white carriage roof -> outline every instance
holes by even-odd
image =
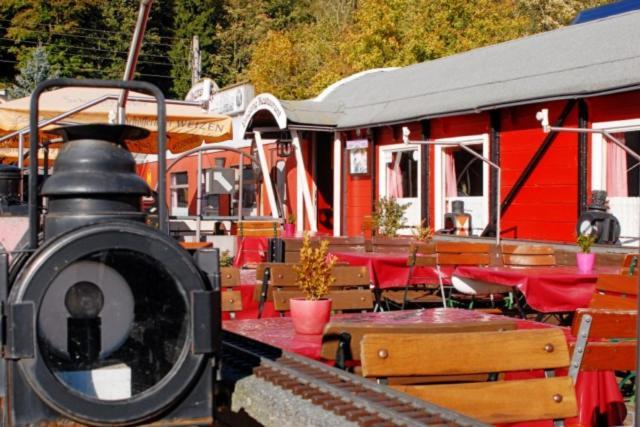
[[[281,101],[290,124],[329,126],[341,129],[378,126],[428,118],[490,110],[502,107],[552,100],[576,98],[632,90],[640,87],[640,12],[632,12],[572,26],[397,69],[375,70],[345,79],[315,99],[296,101]]]

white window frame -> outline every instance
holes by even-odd
[[[170,190],[171,198],[171,215],[180,217],[189,215],[189,211],[188,200],[186,207],[178,207],[177,204],[178,197],[177,196],[177,190],[186,188],[188,195],[189,181],[189,176],[188,172],[184,171],[178,171],[170,174],[171,180]],[[187,178],[187,184],[175,184],[177,174],[186,174]]]
[[[433,140],[444,145],[434,145],[434,182],[435,186],[434,191],[434,221],[435,229],[439,230],[443,228],[444,224],[445,205],[444,188],[445,179],[444,175],[445,171],[444,164],[444,150],[450,148],[454,148],[461,143],[471,146],[482,145],[482,156],[489,159],[489,137],[488,133],[481,134],[439,139]],[[483,196],[482,207],[485,217],[489,222],[489,167],[486,162],[483,162]],[[474,224],[474,229],[484,228],[486,224],[478,226]],[[445,145],[447,143],[451,143],[451,145]]]
[[[597,133],[593,133],[591,143],[591,186],[592,190],[607,190],[606,186],[607,166],[607,144],[611,144],[604,140],[604,135]],[[606,129],[609,133],[613,133],[635,131],[640,131],[640,118],[634,119],[600,122],[595,122],[591,125],[593,129]],[[625,235],[624,228],[626,227],[623,225],[623,232],[621,238],[623,244],[629,244],[637,242],[638,237],[636,231],[633,236]],[[619,214],[612,212],[617,217],[619,221],[623,221]],[[628,199],[636,199],[640,202],[640,197],[628,197]],[[637,228],[634,226],[629,228]]]
[[[591,158],[591,178],[592,190],[606,190],[607,159],[606,156],[608,142],[604,141],[602,134],[594,133],[592,135]],[[640,119],[634,119],[592,123],[592,129],[607,129],[608,133],[613,133],[635,131],[640,131]]]
[[[403,144],[392,144],[379,146],[378,175],[378,193],[381,194],[384,188],[386,193],[386,153],[389,152],[414,151],[418,153],[417,168],[417,198],[417,205],[420,210],[422,206],[421,196],[422,192],[421,189],[422,183],[420,178],[422,165],[421,160],[422,159],[421,150],[429,148],[427,147]],[[421,213],[418,213],[418,221],[414,224],[409,221],[405,222],[408,227],[420,225],[421,218]],[[402,229],[397,233],[402,234],[410,234],[410,229]]]

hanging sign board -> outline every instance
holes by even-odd
[[[349,173],[352,175],[364,175],[369,173],[369,158],[368,154],[369,150],[369,141],[366,139],[356,140],[346,141],[346,148],[349,154]]]

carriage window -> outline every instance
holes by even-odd
[[[418,171],[418,164],[417,160],[418,150],[405,150],[405,151],[392,152],[390,161],[387,165],[387,195],[396,198],[418,198],[418,193],[417,177]]]
[[[466,197],[483,196],[483,162],[466,151],[458,148],[452,148],[445,151],[445,160],[447,193],[447,197]],[[470,148],[482,155],[482,146],[471,146]],[[455,176],[455,182],[450,178]]]
[[[172,215],[187,215],[188,211],[188,173],[186,172],[171,173],[171,201]]]
[[[639,183],[640,175],[640,165],[637,160],[613,143],[607,143],[605,148],[607,163],[606,188],[609,197],[640,197],[640,187]],[[640,131],[632,131],[628,132],[613,133],[613,136],[622,142],[629,148],[635,152],[640,154]]]

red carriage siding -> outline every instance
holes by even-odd
[[[564,241],[570,241],[574,239],[577,216],[578,190],[578,166],[577,135],[573,133],[559,133],[539,163],[504,214],[502,222],[503,236],[513,238]],[[507,195],[546,137],[535,117],[535,113],[542,108],[549,108],[551,121],[554,121],[564,107],[565,102],[556,102],[543,105],[540,104],[509,109],[504,111],[502,117],[501,145],[502,191],[503,198]],[[575,107],[565,122],[565,126],[577,126],[577,111]]]

